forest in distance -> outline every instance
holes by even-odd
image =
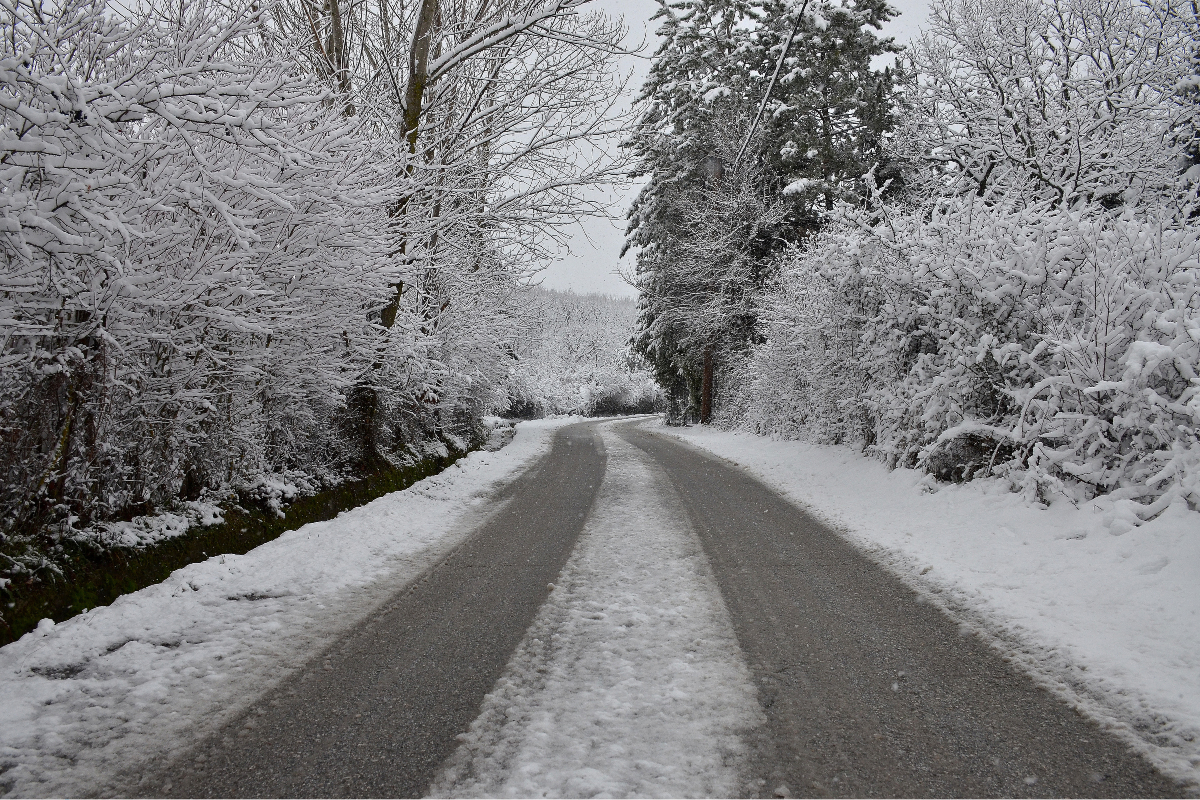
[[[64,542],[105,543],[104,530],[133,519],[173,513],[203,524],[229,497],[266,502],[481,445],[489,417],[665,412],[669,424],[697,424],[853,447],[894,467],[925,469],[941,480],[999,479],[1034,504],[1111,497],[1134,526],[1176,506],[1200,512],[1200,22],[1194,5],[1176,0],[935,0],[915,43],[902,48],[879,31],[896,12],[883,0],[663,0],[654,19],[660,39],[644,86],[628,86],[619,68],[627,30],[584,0],[424,0],[408,5],[330,1],[111,3],[101,0],[0,0],[0,509],[0,592],[60,578]],[[541,290],[536,275],[580,217],[613,213],[593,198],[635,179],[645,183],[626,216],[637,301]]]

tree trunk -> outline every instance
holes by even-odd
[[[709,424],[711,419],[713,390],[713,358],[712,345],[705,347],[704,354],[701,399],[700,422],[704,424]]]
[[[403,121],[410,154],[416,154],[419,124],[422,111],[423,97],[428,81],[428,61],[433,40],[433,31],[438,14],[438,0],[422,0],[414,32],[410,53],[409,74],[404,97]]]
[[[428,78],[428,64],[434,38],[439,9],[439,0],[421,0],[409,53],[409,73],[403,96],[403,134],[410,157],[405,167],[405,176],[410,178],[414,174],[420,121]],[[375,432],[378,426],[379,398],[368,376],[352,389],[348,398],[348,417],[351,433],[362,445],[365,466],[380,456],[380,444]],[[380,320],[384,328],[390,329],[394,326],[406,284],[402,280],[395,283],[392,298],[381,310]],[[391,213],[393,224],[402,226],[411,197],[404,195]],[[404,257],[410,245],[403,235],[395,256]],[[384,365],[378,360],[372,365],[371,372],[375,373]]]
[[[411,157],[405,167],[405,176],[410,178],[414,174],[420,120],[423,107],[423,100],[428,80],[428,63],[439,9],[438,0],[422,0],[417,19],[409,54],[409,74],[404,93],[403,122],[403,133]],[[385,327],[390,329],[394,323],[404,289],[404,282],[397,282],[392,299],[382,311],[382,321]],[[402,220],[406,214],[411,197],[407,196],[402,197],[391,215],[395,220]],[[408,241],[404,238],[399,245],[397,255],[403,258],[408,248]]]

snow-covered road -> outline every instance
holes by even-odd
[[[674,490],[647,457],[604,427],[608,466],[600,492],[575,551],[547,602],[455,755],[433,785],[432,794],[462,797],[727,797],[745,795],[741,766],[747,754],[741,735],[763,723],[756,692],[704,553]]]
[[[1097,792],[1170,793],[1148,767],[1117,746],[1088,744],[1091,729],[990,653],[974,649],[985,683],[967,684],[956,625],[989,611],[977,603],[966,620],[948,621],[848,548],[842,539],[727,467],[618,422],[593,422],[608,457],[599,489],[582,480],[577,544],[540,608],[520,624],[513,653],[473,720],[434,778],[431,793],[452,796],[722,796],[773,792],[783,775],[794,789],[837,793],[883,785],[927,791],[930,763],[946,775],[980,776],[977,791],[1038,795],[1055,789],[1054,762],[1078,760],[1059,775],[1080,794],[1095,779],[1111,780]],[[341,661],[305,664],[356,629],[403,588],[506,511],[498,492],[549,452],[557,429],[571,420],[522,424],[514,442],[499,453],[477,453],[447,472],[324,523],[304,527],[243,556],[220,557],[179,570],[168,581],[56,626],[49,625],[0,650],[0,789],[12,796],[166,792],[173,763],[202,787],[205,761],[193,748],[202,739],[220,748],[255,726],[246,709],[286,716],[284,703],[270,703],[296,675],[315,670],[336,680]],[[787,493],[799,490],[781,477],[797,470],[829,491],[825,515],[853,522],[876,490],[896,529],[912,531],[918,487],[893,486],[863,466],[824,452],[829,471],[759,440],[690,430],[684,436],[742,461]],[[380,709],[312,709],[315,724],[334,738],[356,726],[410,723]],[[1081,743],[1079,759],[1072,741],[1017,758],[1029,721],[1067,726]],[[928,554],[948,594],[991,592],[997,567],[982,581]],[[1019,692],[1018,704],[997,696],[975,709],[957,710],[981,684]],[[964,517],[996,510],[997,500],[958,493]],[[1153,673],[1185,693],[1189,666],[1171,663]],[[1166,741],[1174,773],[1187,778],[1187,747]],[[269,786],[225,782],[221,794],[270,792]],[[714,557],[724,537],[743,550]],[[532,550],[501,558],[517,570]],[[903,576],[909,561],[877,559]],[[364,770],[386,769],[386,758],[369,757]],[[830,668],[830,660],[852,655],[862,662]],[[903,630],[909,619],[929,630],[908,636]],[[952,743],[939,740],[947,725],[959,731]],[[361,743],[323,743],[322,748],[362,748]],[[1049,660],[1034,671],[1041,678],[1059,662]],[[375,705],[385,689],[354,701]],[[788,589],[807,569],[809,585]],[[809,729],[781,733],[802,718]],[[253,733],[240,753],[253,755]],[[1087,615],[1072,605],[1075,623]]]
[[[1130,743],[1167,772],[1200,788],[1200,516],[1180,502],[1152,522],[1133,527],[1127,501],[1096,500],[1077,508],[1064,498],[1047,508],[1037,508],[996,481],[977,480],[963,485],[938,484],[918,469],[887,470],[883,464],[845,447],[772,440],[747,433],[731,433],[702,427],[668,428],[650,423],[651,429],[678,438],[739,466],[821,520],[991,645],[1040,683]]]
[[[49,622],[0,650],[0,791],[13,796],[58,796],[127,793],[147,768],[161,766],[236,717],[266,692],[290,676],[462,541],[493,510],[494,494],[549,451],[555,430],[578,420],[565,418],[521,424],[513,442],[498,452],[475,452],[442,473],[325,522],[306,525],[244,555],[217,556],[174,572],[168,580],[56,625]]]

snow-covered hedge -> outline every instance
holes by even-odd
[[[153,505],[275,467],[316,467],[340,456],[337,430],[328,424],[341,403],[340,388],[369,332],[362,305],[388,285],[379,268],[387,252],[369,228],[383,218],[389,182],[378,147],[322,102],[326,90],[297,70],[283,40],[262,40],[265,10],[232,13],[204,1],[156,7],[130,22],[98,0],[69,0],[50,9],[28,0],[3,0],[3,44],[0,54],[0,254],[0,460],[5,464],[0,499],[10,522],[58,512],[85,519]]]
[[[797,244],[779,261],[773,290],[760,300],[760,334],[747,360],[724,366],[721,420],[769,434],[831,442],[857,442],[893,466],[920,467],[947,481],[996,474],[1033,498],[1110,496],[1135,523],[1180,502],[1200,511],[1200,239],[1195,202],[1196,17],[1178,14],[1165,2],[1074,0],[945,0],[932,7],[925,33],[913,47],[902,122],[891,146],[890,178],[854,207],[844,204],[820,233]]]
[[[918,215],[895,216],[871,231],[833,230],[793,256],[763,325],[767,341],[756,351],[743,404],[745,422],[761,432],[831,441],[859,440],[892,465],[923,466],[954,480],[995,472],[1044,499],[1060,491],[1082,499],[1102,493],[1140,502],[1139,515],[1152,516],[1178,498],[1200,507],[1200,232],[1192,223],[1162,214],[1111,213],[1097,206],[1073,210],[1036,206],[1003,212],[971,198],[943,202],[927,220]]]

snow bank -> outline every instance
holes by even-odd
[[[892,470],[845,447],[816,445],[699,428],[665,428],[658,429],[734,462],[821,518],[1007,654],[1042,683],[1132,743],[1170,775],[1200,784],[1200,515],[1176,504],[1156,519],[1136,527],[1122,524],[1119,503],[1095,501],[1078,508],[1063,500],[1043,509],[1032,507],[994,480],[939,486],[918,470]]]
[[[0,791],[21,796],[127,793],[146,765],[165,761],[228,720],[405,585],[473,528],[489,495],[548,450],[554,429],[578,421],[578,417],[522,423],[513,442],[499,452],[474,452],[440,474],[323,522],[306,525],[243,555],[218,556],[176,571],[165,581],[57,625],[45,619],[36,630],[0,650]]]
[[[675,493],[643,454],[605,429],[608,466],[598,496],[576,548],[550,596],[476,720],[432,788],[433,796],[482,797],[729,797],[744,794],[737,768],[747,752],[739,734],[764,722],[753,682],[739,649],[733,627],[700,544]]]
[[[90,539],[105,547],[141,547],[156,544],[185,534],[195,526],[217,525],[224,522],[223,509],[218,505],[207,500],[185,502],[180,513],[167,512],[138,516],[128,521],[103,522],[88,530],[79,532],[75,537],[82,541]]]

